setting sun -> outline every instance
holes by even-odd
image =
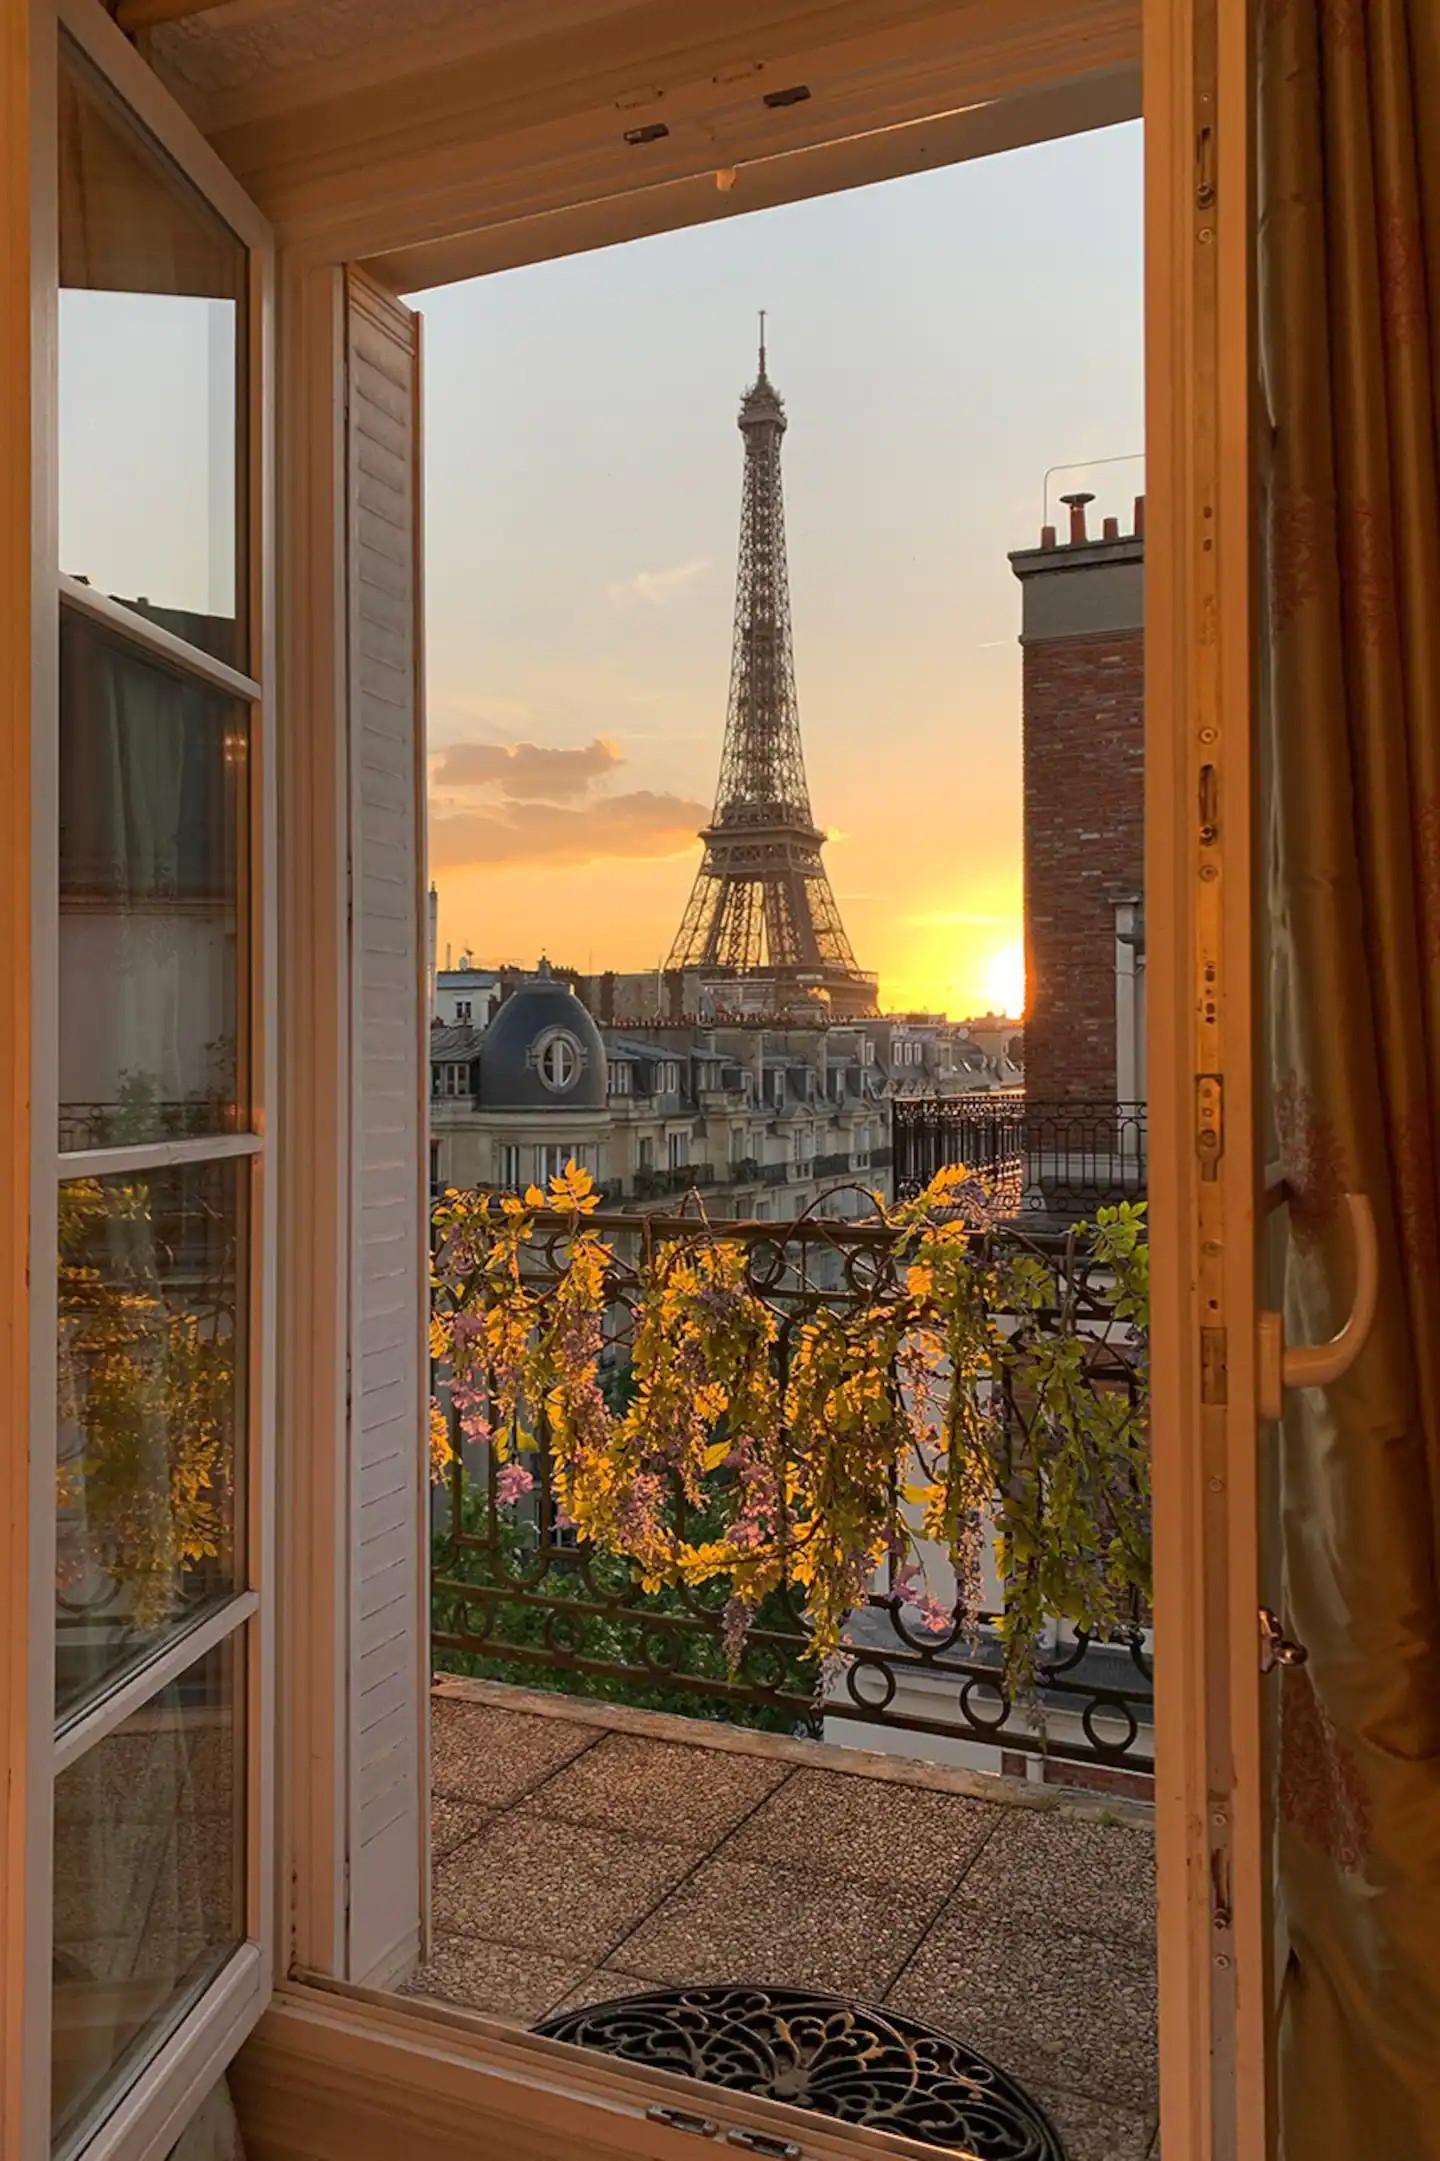
[[[1025,999],[1025,976],[1023,943],[1016,942],[1003,948],[995,954],[987,970],[985,980],[986,996],[992,1010],[1016,1019],[1023,1014]]]

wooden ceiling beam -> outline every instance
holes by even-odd
[[[472,230],[370,260],[364,267],[396,293],[412,295],[431,287],[774,207],[1137,119],[1141,109],[1140,72],[1135,66],[1064,85],[740,164],[722,191],[713,171],[619,194],[596,192],[562,206],[498,218]]]
[[[334,260],[393,256],[512,218],[604,196],[628,195],[919,119],[1139,67],[1139,0],[809,0],[808,6],[755,0],[643,0],[621,16],[560,38],[540,38],[294,111],[278,111],[212,132],[214,145],[292,247]],[[765,104],[766,94],[804,86],[809,96],[778,108]]]

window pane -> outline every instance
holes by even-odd
[[[243,1282],[241,1197],[249,1163],[212,1163],[66,1182],[60,1186],[56,1708],[65,1714],[148,1655],[173,1631],[237,1586],[237,1485],[241,1452],[244,1346],[237,1287]]]
[[[74,2150],[245,1936],[243,1864],[244,1818],[241,1730],[241,1632],[209,1653],[58,1777],[55,1788],[52,2128],[54,2145]]]
[[[60,1146],[80,1148],[234,1130],[242,1121],[240,1022],[249,706],[153,660],[68,609],[62,616],[60,684]]]
[[[230,663],[243,665],[241,467],[245,249],[67,41],[59,99],[59,359],[60,567]]]

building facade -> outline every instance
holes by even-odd
[[[662,1209],[697,1191],[714,1218],[786,1219],[817,1205],[839,1217],[870,1214],[873,1191],[890,1192],[890,1102],[898,1096],[967,1094],[1014,1085],[1015,1067],[942,1016],[915,1014],[849,1022],[819,1016],[805,1023],[633,1019],[599,1023],[584,1000],[542,962],[539,971],[514,983],[490,1022],[449,1020],[461,971],[441,972],[431,1040],[430,1159],[432,1188],[542,1186],[572,1158],[592,1173],[611,1206]]]
[[[1027,1091],[1036,1102],[1144,1100],[1144,498],[1137,499],[1131,532],[1120,534],[1118,518],[1106,517],[1099,537],[1087,531],[1087,496],[1066,497],[1070,525],[1064,541],[1047,525],[1039,547],[1012,552],[1009,560],[1022,588],[1026,1057]]]

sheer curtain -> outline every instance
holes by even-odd
[[[1267,0],[1260,25],[1260,293],[1264,371],[1273,425],[1267,485],[1269,748],[1274,774],[1270,931],[1274,1117],[1294,1205],[1284,1294],[1291,1340],[1318,1340],[1339,1325],[1352,1291],[1342,1194],[1363,1191],[1374,1205],[1383,1251],[1380,1315],[1367,1350],[1344,1382],[1291,1399],[1282,1440],[1286,1628],[1309,1648],[1308,1665],[1281,1673],[1278,1866],[1290,1950],[1281,2003],[1282,2146],[1288,2161],[1440,2154],[1440,1090],[1440,523],[1437,513],[1437,363],[1440,359],[1440,16],[1432,0]]]

